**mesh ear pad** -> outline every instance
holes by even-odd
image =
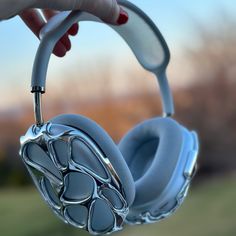
[[[170,180],[179,158],[182,148],[184,138],[183,131],[183,127],[173,120],[169,118],[154,118],[140,124],[131,130],[121,141],[119,145],[120,150],[129,167],[135,182],[135,188],[136,194],[134,202],[131,207],[137,208],[144,207],[144,209],[148,209],[155,201],[165,188]]]
[[[135,195],[135,191],[134,182],[131,174],[128,167],[119,150],[108,134],[97,124],[93,121],[83,116],[68,114],[60,115],[56,117],[51,120],[52,123],[65,125],[73,127],[78,129],[82,131],[88,135],[95,141],[104,153],[109,159],[115,170],[120,178],[128,205],[131,205],[134,199]]]

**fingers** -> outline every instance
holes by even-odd
[[[41,29],[45,24],[45,22],[43,18],[39,12],[35,9],[30,9],[28,10],[22,11],[19,15],[20,17],[24,22],[31,30],[37,37],[39,37],[39,33]]]
[[[35,9],[28,9],[30,10],[26,10],[20,13],[20,16],[21,18],[24,22],[37,37],[39,38],[39,33],[41,29],[45,24],[45,22],[41,14]],[[53,52],[56,56],[61,57],[63,57],[66,53],[66,48],[63,44],[63,43],[59,41],[56,45]]]
[[[73,36],[77,34],[79,29],[78,24],[74,24],[68,31],[60,40],[55,47],[53,53],[54,51],[54,54],[60,57],[64,56],[66,53],[66,52],[70,51],[71,47],[71,42],[69,38],[69,35],[71,35]],[[51,19],[50,18],[59,13],[58,12],[58,11],[47,9],[43,9],[42,12],[44,16],[47,21]]]
[[[58,11],[47,9],[43,9],[42,12],[46,20],[48,20],[52,17],[58,13]],[[75,36],[78,32],[79,28],[78,24],[74,24],[68,31],[68,34],[72,36]]]
[[[71,32],[69,31],[73,31],[74,32],[71,33],[77,34],[78,31],[77,29],[77,32],[73,30],[73,25],[70,30],[60,39],[59,43],[55,46],[54,53],[57,55],[63,55],[64,51],[65,51],[62,47],[63,45],[67,52],[68,51],[71,49],[71,43],[69,38],[69,34],[72,35],[74,35],[69,33]],[[47,21],[51,19],[50,18],[57,14],[58,14],[58,12],[53,10],[47,9],[43,9],[42,12],[44,16]]]
[[[108,23],[115,24],[123,24],[127,22],[128,20],[128,14],[118,5],[116,0],[80,0],[81,4],[80,5],[80,9],[84,11],[87,11],[97,16],[103,20]]]
[[[35,7],[44,8],[48,8],[56,10],[73,10],[77,9],[85,11],[90,13],[100,18],[104,21],[108,23],[122,25],[120,24],[125,24],[128,20],[128,14],[118,5],[116,0],[66,0],[68,1],[62,0],[50,0],[52,1],[44,0],[39,0],[35,2]]]
[[[29,9],[24,11],[20,13],[20,17],[36,36],[39,37],[39,33],[41,29],[45,24],[45,21],[42,16],[37,10],[33,9]],[[71,28],[59,41],[55,46],[53,52],[56,56],[61,57],[65,56],[65,55],[71,48],[71,43],[69,37],[69,35],[76,35],[78,31],[78,24],[74,24]],[[44,10],[43,13],[46,20],[48,20],[52,17],[57,13],[56,11],[48,10]]]
[[[48,20],[57,13],[55,10],[72,10],[79,9],[90,13],[100,18],[107,23],[120,25],[125,24],[128,20],[128,14],[117,4],[116,0],[63,0],[50,0],[52,1],[44,0],[34,0],[34,4],[33,7],[38,8],[42,8],[45,19]],[[41,28],[45,25],[45,21],[38,11],[33,9],[29,9],[24,11],[20,13],[20,17],[33,32],[38,38]],[[68,31],[60,40],[56,45],[53,52],[56,56],[63,57],[71,48],[71,43],[68,35],[76,35],[78,31],[78,24],[74,24]]]

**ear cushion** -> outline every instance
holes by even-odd
[[[117,173],[120,178],[128,205],[131,205],[134,199],[135,195],[135,191],[134,182],[132,176],[126,163],[122,155],[116,145],[107,133],[97,124],[93,121],[83,116],[79,115],[67,114],[63,114],[65,115],[60,115],[52,119],[50,122],[57,124],[67,125],[78,129],[82,131],[91,137],[98,145],[104,153],[109,159]]]
[[[183,131],[183,127],[181,126],[174,120],[169,118],[154,118],[140,124],[127,133],[125,137],[120,141],[119,148],[134,178],[136,195],[132,207],[148,206],[147,204],[153,203],[165,188],[170,180],[179,158],[181,151],[184,138]]]

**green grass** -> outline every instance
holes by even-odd
[[[228,179],[221,179],[207,182],[194,188],[190,193],[184,205],[170,218],[160,223],[149,225],[132,227],[128,226],[120,233],[114,234],[118,236],[123,236],[127,235],[132,236],[139,236],[143,235],[152,236],[181,236],[236,236],[236,178],[230,178]],[[62,236],[87,235],[84,231],[76,229],[66,225],[55,217],[41,199],[35,189],[20,189],[16,190],[0,190],[0,236],[45,236],[49,235]]]

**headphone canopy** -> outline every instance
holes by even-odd
[[[119,0],[118,2],[129,15],[129,21],[124,25],[118,26],[108,25],[114,30],[125,40],[133,52],[140,64],[147,70],[155,74],[159,83],[163,109],[163,116],[171,116],[174,112],[173,98],[171,93],[166,75],[166,69],[170,59],[170,53],[167,45],[161,33],[153,22],[144,12],[128,1]],[[85,21],[90,21],[104,23],[98,18],[88,13],[80,11],[74,11],[72,12],[63,12],[57,15],[50,20],[41,31],[40,36],[41,40],[34,63],[31,84],[31,92],[35,94],[34,99],[36,122],[37,125],[42,125],[43,121],[41,105],[41,94],[45,92],[46,79],[49,61],[51,55],[54,47],[57,42],[74,23]]]

